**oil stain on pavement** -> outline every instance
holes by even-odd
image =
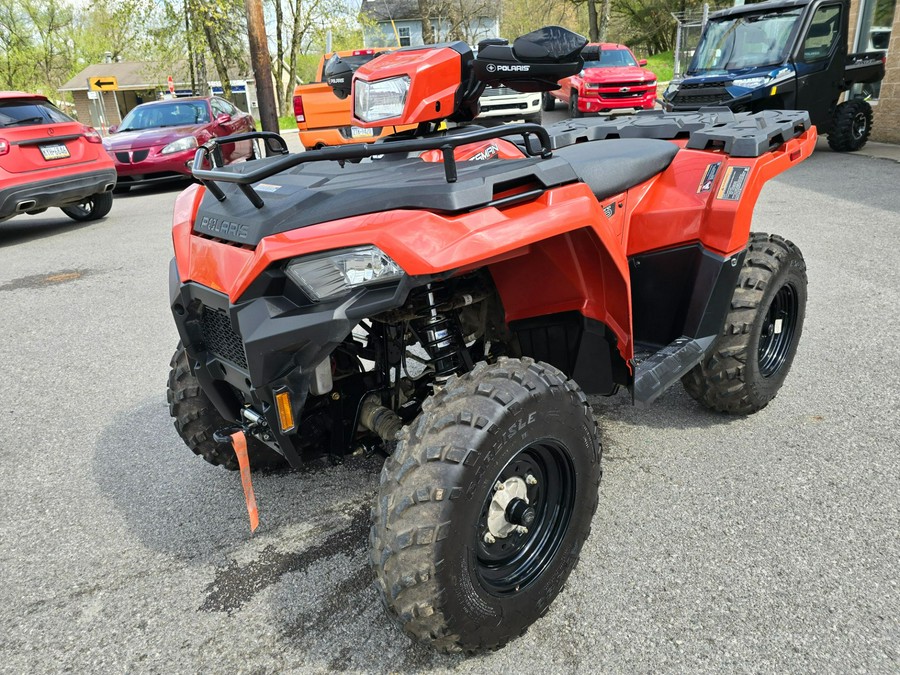
[[[207,597],[199,609],[208,612],[225,612],[230,614],[251,600],[256,594],[275,583],[285,574],[305,571],[316,562],[337,555],[350,555],[359,554],[365,550],[370,522],[367,506],[353,512],[349,526],[327,536],[323,542],[298,553],[279,551],[275,546],[266,546],[257,559],[245,565],[241,565],[234,561],[216,571],[215,578],[206,589]]]

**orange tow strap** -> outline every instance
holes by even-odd
[[[241,480],[243,488],[250,521],[251,533],[255,531],[259,524],[259,516],[251,479],[250,469],[245,436],[243,431],[239,431],[231,434],[231,441],[237,457],[240,469]]]

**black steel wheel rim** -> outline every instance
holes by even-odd
[[[475,571],[484,588],[495,596],[511,595],[524,589],[540,577],[554,559],[568,530],[575,504],[576,486],[574,466],[566,449],[557,441],[542,441],[527,446],[512,458],[489,486],[475,529]],[[487,531],[487,515],[494,496],[494,485],[514,477],[525,480],[530,474],[537,482],[527,487],[529,504],[535,511],[534,521],[526,534],[513,533],[490,544],[484,538]]]
[[[864,112],[859,112],[854,116],[851,126],[851,132],[856,140],[864,136],[867,125],[867,120]]]
[[[69,209],[77,213],[83,217],[89,216],[93,208],[93,198],[88,198],[75,204],[70,205]]]
[[[758,356],[759,373],[765,378],[775,375],[783,366],[789,354],[796,329],[799,310],[799,304],[795,290],[791,285],[785,284],[778,291],[773,298],[763,321],[759,343]]]

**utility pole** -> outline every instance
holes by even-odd
[[[263,130],[277,133],[279,129],[270,59],[262,4],[261,0],[245,0],[251,61],[256,83],[260,122]],[[268,153],[268,144],[264,144]]]

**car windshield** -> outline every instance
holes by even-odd
[[[208,107],[204,101],[174,101],[170,103],[153,104],[142,106],[138,106],[126,115],[118,129],[120,132],[156,128],[194,125],[208,123],[210,119]]]
[[[791,35],[801,16],[801,8],[786,11],[740,16],[710,21],[687,73],[693,75],[714,72],[719,72],[779,64],[786,58]]]
[[[41,101],[0,101],[0,127],[25,126],[69,122],[74,121],[48,102]]]
[[[600,51],[599,60],[586,60],[584,63],[584,69],[592,68],[621,67],[638,66],[637,62],[629,51],[624,49],[604,49]]]

